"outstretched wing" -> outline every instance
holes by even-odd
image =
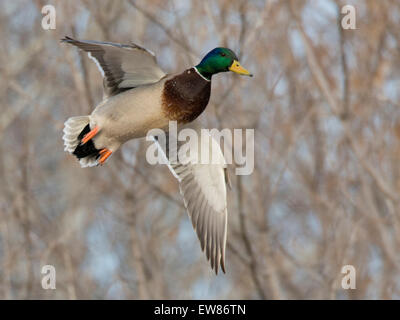
[[[196,232],[202,248],[216,273],[218,273],[219,265],[225,273],[225,253],[227,234],[227,220],[226,165],[223,155],[218,142],[209,135],[200,135],[199,130],[196,130],[201,141],[196,147],[191,149],[196,151],[190,154],[190,159],[196,157],[199,161],[201,158],[201,153],[208,148],[208,150],[212,152],[213,161],[210,163],[183,163],[179,161],[173,161],[175,155],[180,152],[182,144],[179,140],[177,144],[178,152],[174,151],[169,140],[164,143],[156,139],[158,146],[168,161],[168,166],[170,170],[179,182],[180,191],[184,199],[184,203],[193,226]],[[210,153],[209,161],[211,159],[211,152]]]
[[[147,84],[154,83],[161,79],[165,74],[158,65],[154,54],[148,50],[132,43],[128,45],[108,42],[88,41],[81,41],[73,39],[69,37],[66,37],[60,41],[74,45],[87,52],[89,57],[94,60],[100,71],[104,79],[104,88],[106,96],[111,96],[127,89]]]

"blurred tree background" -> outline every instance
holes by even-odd
[[[222,0],[216,1],[152,0],[12,1],[0,0],[0,299],[143,299],[190,298],[227,299],[329,299],[400,298],[400,106],[399,101],[400,69],[400,1],[390,0],[341,1],[325,0]],[[256,75],[251,79],[228,74],[214,76],[210,104],[200,119],[211,128],[255,128],[255,169],[253,175],[236,177],[231,169],[233,189],[228,191],[229,217],[226,274],[215,276],[205,259],[184,208],[176,181],[165,166],[151,166],[145,161],[146,144],[143,139],[129,142],[102,167],[81,169],[76,159],[63,151],[62,130],[64,121],[70,116],[88,114],[102,98],[102,78],[93,62],[83,53],[58,41],[65,35],[86,39],[126,43],[132,41],[154,51],[162,68],[169,73],[181,71],[197,63],[203,55],[216,46],[227,46],[237,52],[243,65]],[[346,4],[354,5],[357,13],[356,30],[344,30],[340,27],[341,7]],[[57,290],[44,290],[41,286],[41,267],[54,264],[57,274]],[[356,290],[342,290],[342,265],[353,265],[357,272]],[[54,5],[57,13],[55,30],[43,30],[41,8],[47,4]]]

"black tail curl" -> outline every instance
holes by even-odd
[[[96,148],[93,141],[91,140],[87,141],[85,144],[81,144],[81,141],[86,134],[90,132],[90,127],[88,123],[79,135],[78,139],[80,142],[76,148],[73,153],[78,159],[84,158],[89,156],[93,156],[97,159],[100,155],[100,150]]]

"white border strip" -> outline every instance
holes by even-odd
[[[212,81],[206,78],[198,71],[196,67],[193,67],[197,74],[199,75],[205,80],[209,82]]]

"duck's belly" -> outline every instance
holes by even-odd
[[[131,139],[142,137],[146,136],[149,130],[155,128],[159,128],[163,129],[168,127],[168,120],[164,115],[162,110],[160,88],[159,84],[149,86],[139,87],[114,96],[98,105],[91,115],[91,128],[97,126],[101,129],[95,141],[95,145],[99,147],[106,147],[111,144],[117,143],[121,144]]]

